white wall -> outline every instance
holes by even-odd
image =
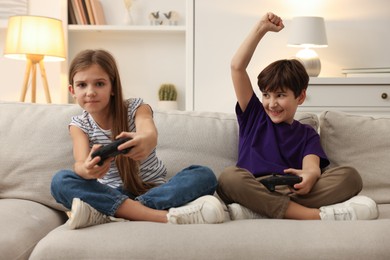
[[[5,58],[0,54],[0,72],[2,82],[0,85],[0,100],[5,101],[19,101],[26,66],[26,62],[19,60],[14,60]],[[28,15],[35,15],[46,16],[61,19],[62,13],[61,4],[63,3],[59,0],[28,0]],[[46,62],[45,66],[48,82],[51,98],[53,103],[61,103],[61,91],[63,91],[61,84],[61,77],[59,76],[61,71],[61,62]],[[46,101],[41,80],[39,65],[37,71],[37,103],[46,103]],[[6,32],[6,28],[0,28],[0,53],[3,54]],[[26,102],[31,101],[31,90],[29,87],[26,97]]]
[[[262,41],[253,58],[248,70],[256,88],[255,80],[258,74],[263,68],[274,60],[293,57],[299,49],[286,46],[289,32],[289,27],[292,17],[299,16],[321,16],[325,18],[329,48],[316,49],[322,63],[322,69],[320,77],[342,77],[341,68],[378,67],[390,67],[390,1],[386,0],[309,0],[281,0],[277,1],[267,0],[195,0],[195,77],[194,110],[208,110],[226,112],[234,112],[234,105],[236,101],[230,78],[230,59],[246,35],[260,17],[270,10],[284,19],[285,29],[278,33],[269,33]]]
[[[358,67],[390,67],[390,35],[389,31],[390,21],[390,0],[279,0],[195,0],[195,74],[194,109],[228,112],[233,112],[235,98],[230,79],[229,63],[232,56],[238,46],[256,21],[267,11],[272,11],[280,15],[284,20],[286,27],[282,32],[270,34],[264,39],[261,46],[256,52],[249,69],[252,78],[256,78],[259,71],[274,60],[293,56],[297,52],[296,48],[287,47],[288,26],[293,16],[310,15],[323,16],[326,21],[329,47],[317,50],[322,62],[323,68],[320,77],[341,76],[341,68]],[[25,67],[25,63],[21,61],[6,59],[0,55],[0,74],[2,81],[0,88],[0,100],[15,101],[19,100]],[[59,103],[63,102],[64,83],[63,78],[67,75],[60,75],[60,66],[66,66],[67,62],[45,64],[53,103]],[[29,0],[29,14],[42,15],[59,18],[63,15],[61,7],[63,0]],[[38,75],[37,89],[38,93],[38,102],[45,102],[41,83]],[[4,46],[5,28],[0,28],[0,48],[2,53]]]

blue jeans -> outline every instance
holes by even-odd
[[[150,208],[164,210],[174,207],[178,207],[194,200],[201,196],[214,194],[217,186],[217,180],[212,170],[207,167],[194,165],[184,169],[171,178],[168,182],[153,188],[144,194],[137,197],[123,190],[121,187],[116,189],[100,183],[96,180],[88,180],[82,178],[72,171],[68,170],[62,170],[55,174],[52,180],[51,187],[51,192],[56,201],[70,210],[73,198],[78,198],[87,203],[100,212],[109,216],[113,216],[121,204],[127,199],[137,200],[144,205]]]

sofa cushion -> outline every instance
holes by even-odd
[[[169,178],[184,168],[195,164],[209,166],[217,175],[226,167],[235,164],[237,156],[237,122],[235,116],[231,114],[200,112],[176,111],[155,111],[154,116],[155,123],[158,130],[159,137],[158,141],[157,154],[160,157],[167,167]]]
[[[265,219],[231,221],[221,224],[175,225],[147,222],[116,222],[75,230],[69,230],[66,225],[61,226],[52,231],[38,243],[31,256],[30,260],[75,259],[197,259],[323,259],[388,259],[390,251],[388,244],[390,240],[390,233],[383,229],[389,225],[389,220],[367,221],[313,221]]]
[[[312,113],[302,112],[297,112],[295,115],[294,119],[298,121],[303,124],[306,124],[312,126],[317,132],[319,128],[319,120],[317,115]]]
[[[233,114],[210,112],[178,111],[157,111],[153,114],[159,134],[157,153],[167,166],[169,178],[182,169],[192,164],[204,165],[210,167],[218,177],[222,170],[226,167],[234,165],[237,161],[238,145],[238,126],[236,116]],[[319,123],[318,117],[314,114],[301,112],[296,114],[295,119],[302,123],[311,125],[317,131]]]
[[[57,211],[38,203],[32,201],[16,199],[0,199],[0,221],[1,225],[0,240],[0,245],[1,259],[27,259],[37,243],[50,232],[50,231],[64,223],[64,213]]]
[[[72,169],[73,162],[72,143],[68,133],[68,126],[71,116],[80,113],[80,106],[72,105],[66,105],[15,103],[0,103],[0,198],[17,198],[31,200],[38,202],[51,207],[64,210],[61,204],[56,203],[50,192],[50,185],[52,177],[59,169]]]
[[[363,189],[362,193],[372,198],[378,203],[390,203],[390,140],[389,136],[390,132],[390,118],[375,118],[367,116],[362,116],[354,115],[333,111],[326,111],[321,114],[320,119],[320,128],[321,140],[323,147],[331,162],[330,167],[345,165],[354,166],[360,173],[363,180]]]

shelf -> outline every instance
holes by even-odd
[[[371,84],[380,85],[389,85],[390,83],[390,77],[336,77],[310,77],[309,85],[373,85]]]
[[[192,12],[193,0],[158,0],[142,1],[142,7],[134,25],[123,24],[123,1],[101,0],[105,13],[106,25],[93,25],[69,24],[65,18],[68,43],[67,45],[69,61],[80,51],[86,49],[105,49],[112,53],[115,58],[119,68],[126,73],[121,73],[122,88],[124,97],[141,97],[154,108],[158,106],[158,89],[161,84],[167,82],[175,84],[179,94],[178,99],[179,109],[183,110],[193,105],[186,100],[192,100],[192,83],[191,79],[192,73],[193,55],[191,46],[192,40],[192,27]],[[162,25],[151,25],[147,14],[156,10],[163,12],[170,10],[175,10],[182,15],[177,25],[170,25],[166,23]],[[62,0],[66,7],[69,0]],[[63,70],[66,75],[68,68],[64,66]],[[63,15],[68,15],[67,8]]]
[[[135,25],[134,26],[130,25],[68,25],[69,32],[106,32],[162,32],[166,33],[173,32],[185,33],[187,27],[183,26],[163,26],[165,25],[157,26]]]

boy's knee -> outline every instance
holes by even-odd
[[[345,180],[346,183],[350,183],[350,185],[356,189],[357,193],[361,191],[363,187],[363,182],[361,177],[359,173],[355,168],[347,166],[343,166],[345,167],[342,167],[344,172]]]
[[[243,169],[234,166],[226,168],[222,171],[218,179],[217,193],[223,201],[227,204],[233,203],[236,200],[234,199],[246,189],[247,182],[246,181],[247,178],[254,178],[252,174]]]
[[[222,189],[226,188],[231,189],[241,189],[240,185],[244,183],[243,179],[244,180],[248,174],[251,175],[251,174],[235,166],[233,166],[227,168],[223,170],[218,179],[218,186]]]
[[[350,190],[351,194],[357,194],[362,190],[363,186],[363,182],[361,177],[358,171],[354,167],[346,166],[341,166],[333,169],[333,171],[337,172],[339,180],[339,182],[342,188]]]
[[[234,166],[227,168],[222,171],[218,178],[219,185],[232,182],[233,178],[234,180],[236,176],[237,177],[234,173]]]

